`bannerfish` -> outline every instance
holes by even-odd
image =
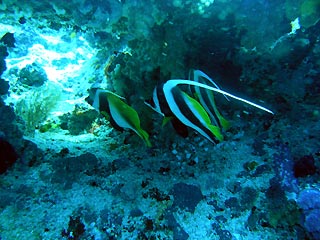
[[[163,84],[159,84],[159,85],[155,87],[153,91],[153,95],[151,99],[145,101],[145,104],[164,117],[163,119],[162,126],[166,125],[169,121],[170,122],[177,133],[184,138],[188,136],[188,130],[187,126],[182,123],[172,112],[165,98],[163,90]]]
[[[228,130],[230,127],[230,122],[225,119],[221,114],[217,108],[215,102],[214,98],[213,91],[197,86],[191,86],[191,91],[197,98],[201,104],[205,109],[209,115],[211,120],[215,125],[219,126],[225,130]],[[199,70],[194,70],[193,73],[193,81],[201,83],[220,89],[220,88],[208,75],[203,72]],[[224,97],[229,101],[228,97]]]
[[[178,120],[182,124],[195,130],[212,142],[216,143],[223,140],[223,136],[220,130],[219,124],[225,129],[229,128],[229,123],[222,116],[217,109],[214,102],[213,95],[210,95],[208,91],[215,92],[240,101],[267,112],[273,114],[272,111],[264,107],[249,101],[231,94],[221,89],[206,75],[200,71],[195,73],[194,81],[182,79],[172,79],[156,87],[153,93],[152,105],[150,104],[153,109],[166,117],[169,116]],[[195,92],[199,101],[189,95],[178,87],[178,85],[186,85],[192,88],[194,93]],[[200,78],[204,78],[206,80],[201,80]],[[209,83],[204,83],[205,81],[209,81]],[[218,120],[212,120],[216,118]]]
[[[124,102],[124,98],[108,90],[100,89],[90,89],[90,95],[86,99],[86,101],[105,117],[109,119],[111,125],[116,129],[121,131],[124,129],[130,129],[134,131],[138,136],[142,138],[148,147],[151,147],[151,144],[149,140],[149,135],[146,131],[141,128],[140,123],[140,119],[137,112],[130,106]]]

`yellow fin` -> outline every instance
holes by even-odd
[[[119,126],[124,128],[128,128],[134,131],[139,136],[143,139],[148,147],[152,146],[149,140],[149,135],[146,131],[141,128],[140,123],[140,119],[137,112],[130,106],[123,101],[121,100],[119,96],[111,92],[108,91],[106,92],[109,104],[110,112],[111,116],[114,120]]]
[[[188,102],[192,105],[198,116],[199,121],[201,121],[207,129],[209,129],[214,136],[220,141],[223,141],[223,135],[222,135],[219,127],[214,125],[212,125],[211,120],[208,114],[201,104],[195,99],[191,97],[187,94],[184,92],[181,93],[187,98]]]
[[[220,142],[223,141],[224,138],[221,132],[219,127],[211,125],[209,126],[208,126],[210,130],[213,134]]]

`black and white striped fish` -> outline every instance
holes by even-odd
[[[109,119],[110,123],[116,129],[121,131],[125,128],[133,130],[137,135],[143,139],[148,147],[151,147],[151,144],[149,140],[149,135],[146,131],[141,128],[140,123],[140,119],[137,112],[130,106],[124,102],[124,98],[110,91],[102,89],[91,89],[89,97],[86,98],[86,101],[91,105],[104,116]]]
[[[219,122],[223,128],[227,128],[226,122],[223,122],[221,114],[216,110],[212,96],[208,95],[208,91],[215,92],[245,103],[270,113],[273,114],[272,111],[257,104],[231,94],[222,90],[213,83],[209,85],[200,82],[199,78],[202,77],[208,79],[209,78],[200,71],[197,74],[198,81],[194,81],[182,79],[172,79],[156,87],[153,93],[153,98],[151,103],[146,103],[156,111],[166,117],[172,117],[177,119],[182,124],[195,130],[212,142],[216,143],[216,142],[224,140],[217,122]],[[178,85],[185,85],[192,86],[200,99],[200,102],[190,96],[179,88]],[[218,119],[218,121],[211,120],[214,116],[213,113]],[[211,118],[210,119],[209,112],[213,115]],[[202,106],[206,104],[206,107]]]

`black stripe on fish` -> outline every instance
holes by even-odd
[[[171,89],[171,91],[174,102],[170,102],[171,109],[174,108],[178,110],[179,111],[175,111],[176,117],[184,124],[194,129],[211,141],[215,143],[217,143],[218,142],[215,136],[209,128],[208,129],[207,123],[201,121],[201,117],[198,116],[196,110],[192,108],[192,103],[187,101],[189,100],[185,98],[184,94],[188,95],[177,87],[175,87]],[[195,99],[192,100],[196,101]]]

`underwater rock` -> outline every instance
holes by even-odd
[[[186,211],[193,212],[194,212],[196,207],[198,204],[203,198],[203,196],[201,190],[196,186],[183,183],[176,183],[171,191],[171,195],[172,193],[174,197],[173,207],[177,207]]]
[[[62,232],[62,236],[64,237],[67,237],[69,239],[80,239],[81,237],[85,232],[85,226],[81,221],[80,217],[78,215],[76,218],[70,217],[69,224],[68,223],[68,228],[66,231],[65,228]]]
[[[70,189],[74,183],[78,180],[81,173],[85,173],[87,175],[91,174],[94,170],[98,168],[99,164],[99,160],[94,154],[86,153],[76,157],[63,157],[54,162],[52,167],[54,171],[52,177],[52,182],[57,183],[62,185],[64,189]]]
[[[275,208],[277,208],[281,206],[286,200],[285,191],[284,191],[282,186],[280,182],[279,184],[278,178],[274,177],[275,178],[270,179],[269,183],[270,185],[266,192],[265,191],[265,196],[272,202],[272,206]]]
[[[22,163],[26,166],[28,165],[30,167],[37,163],[39,163],[43,156],[43,152],[38,148],[36,144],[30,141],[23,138],[23,133],[20,128],[22,127],[19,123],[19,118],[16,116],[12,107],[4,105],[0,102],[0,123],[1,121],[0,130],[0,156],[1,168],[0,173],[4,172],[20,157],[21,161],[19,162]]]
[[[6,57],[9,55],[7,49],[7,47],[6,46],[0,45],[0,57],[4,59]]]
[[[264,221],[262,222],[264,226],[269,226],[276,227],[280,225],[290,227],[296,226],[300,221],[301,216],[301,212],[295,201],[291,200],[288,200],[285,192],[278,178],[276,176],[270,180],[270,187],[266,190],[265,194],[266,198],[267,210],[263,211],[265,213],[265,217],[263,217]]]
[[[226,207],[231,209],[233,211],[239,210],[240,209],[240,205],[238,199],[235,197],[231,197],[227,199],[227,201],[226,199],[224,203]]]
[[[14,189],[10,189],[9,191],[1,191],[0,194],[0,208],[3,209],[8,206],[12,204],[13,203],[17,204],[17,200],[20,196],[21,199],[21,193]]]
[[[22,146],[23,144],[23,140],[22,138],[23,134],[19,128],[19,127],[16,121],[16,116],[12,107],[0,104],[0,121],[1,123],[0,128],[0,132],[2,132],[4,137],[9,141],[15,146]]]
[[[320,191],[315,189],[306,189],[302,191],[299,194],[297,201],[298,205],[304,210],[319,209],[320,209]]]
[[[221,224],[215,223],[213,223],[212,226],[212,228],[216,233],[218,235],[220,240],[232,240],[233,238],[231,233],[227,230],[222,229],[220,225]]]
[[[277,180],[277,182],[281,185],[282,189],[288,192],[298,193],[299,189],[298,188],[298,183],[296,178],[295,178],[293,169],[294,163],[289,147],[285,144],[281,143],[275,143],[276,149],[278,151],[274,154],[273,159],[273,167],[275,171]]]
[[[2,43],[8,47],[15,47],[15,41],[14,34],[12,33],[7,32],[7,33],[3,35],[0,41]]]
[[[33,142],[29,140],[25,140],[24,139],[23,144],[21,151],[21,157],[24,163],[30,167],[37,165],[42,163],[43,156],[44,154],[42,150],[38,148],[38,146]]]
[[[257,211],[256,207],[253,207],[249,216],[246,223],[246,227],[251,230],[249,231],[257,230],[259,223],[262,223],[263,214],[258,210]]]
[[[306,217],[305,222],[305,226],[308,231],[312,233],[313,236],[315,236],[315,239],[319,239],[320,235],[319,218],[320,220],[320,209],[313,209]]]
[[[143,215],[143,213],[139,208],[135,208],[130,211],[130,216],[133,217],[139,217]]]
[[[300,192],[297,200],[297,204],[298,204],[301,209],[302,207],[305,217],[304,222],[304,226],[307,231],[312,235],[314,239],[320,239],[320,227],[319,223],[320,215],[320,191],[316,189],[306,189]]]
[[[154,228],[154,224],[152,219],[146,218],[144,220],[144,224],[145,226],[144,231],[152,231]]]
[[[5,60],[4,60],[6,56],[8,56],[7,48],[5,46],[1,46],[0,44],[0,77],[2,74],[6,69],[6,64]],[[7,94],[10,86],[8,81],[4,81],[6,80],[0,78],[0,95],[4,95]],[[2,99],[0,99],[0,107],[2,104]]]
[[[176,220],[172,212],[165,214],[165,218],[167,221],[168,227],[171,229],[173,229],[173,239],[185,240],[189,239],[189,235],[187,234],[183,228]]]
[[[26,22],[26,18],[24,17],[20,17],[18,22],[21,24],[25,24]]]
[[[258,166],[255,171],[252,175],[253,177],[257,177],[267,173],[270,173],[272,170],[271,166],[268,164],[263,164],[259,166]]]
[[[233,182],[229,184],[226,185],[228,186],[226,186],[228,190],[229,191],[233,194],[237,193],[238,192],[242,189],[241,183],[237,181],[235,182]]]
[[[110,164],[110,168],[112,169],[112,172],[116,172],[116,171],[121,169],[122,170],[123,170],[129,167],[130,159],[125,157],[121,157],[116,159]]]
[[[3,80],[5,79],[0,79],[0,95],[4,95],[8,93],[9,87],[10,87],[8,81]]]
[[[120,189],[119,188],[119,193],[121,198],[127,201],[134,201],[138,196],[138,190],[140,187],[140,183],[135,181],[129,181],[127,182],[120,185],[122,185]]]
[[[0,77],[2,74],[6,69],[6,63],[4,59],[8,56],[8,54],[6,46],[1,46],[0,44]]]
[[[312,155],[308,155],[304,156],[294,163],[294,175],[296,178],[301,177],[305,177],[309,175],[312,175],[316,173],[316,170],[315,161]]]
[[[92,125],[93,121],[97,118],[98,114],[95,110],[85,110],[81,108],[76,106],[73,112],[72,113],[68,113],[61,116],[60,117],[61,124],[60,127],[65,130],[69,131],[71,135],[78,135],[84,133],[84,131],[89,131]]]
[[[18,156],[14,148],[10,143],[5,140],[0,138],[0,174],[5,173],[14,163],[18,158]]]
[[[258,191],[253,188],[249,187],[245,187],[241,190],[240,195],[240,203],[242,210],[246,210],[251,209],[254,205],[258,198]]]
[[[152,188],[147,191],[149,192],[144,193],[143,196],[145,198],[149,197],[150,198],[154,199],[159,202],[164,201],[168,201],[170,200],[170,196],[162,192],[157,188]]]
[[[254,140],[254,142],[252,146],[253,148],[253,154],[258,156],[262,156],[266,154],[266,150],[265,152],[264,147],[265,143],[264,138],[265,140],[267,136],[268,138],[267,134],[263,134],[259,136],[257,136]]]
[[[36,63],[34,63],[32,64],[26,65],[26,67],[22,68],[20,72],[19,73],[19,78],[18,80],[23,84],[25,84],[29,86],[33,86],[37,87],[41,86],[48,80],[46,72],[45,72],[41,66]]]

